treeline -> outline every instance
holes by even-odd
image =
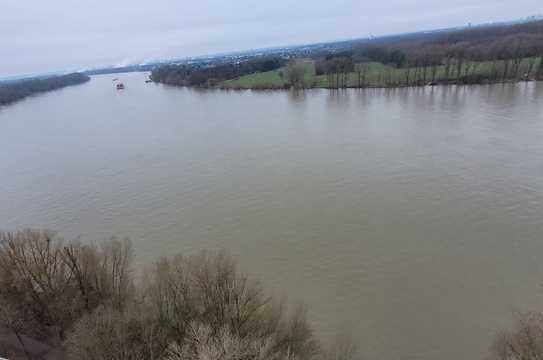
[[[370,43],[357,46],[350,51],[328,54],[316,58],[316,75],[327,75],[329,87],[335,88],[346,87],[387,86],[414,86],[432,84],[470,84],[543,79],[543,20],[524,24],[492,26],[448,32],[428,37],[402,37],[383,43]],[[370,82],[368,74],[372,62],[384,64],[378,78]]]
[[[431,34],[425,36],[416,34],[388,39],[374,41],[354,47],[353,51],[356,62],[369,61],[374,61],[399,67],[423,61],[438,62],[447,57],[461,57],[467,60],[476,61],[501,60],[517,57],[537,57],[543,55],[543,20],[519,24],[508,25],[485,26]]]
[[[317,76],[326,75],[328,88],[357,87],[382,87],[417,86],[431,84],[468,84],[543,79],[543,63],[540,59],[543,55],[543,20],[521,24],[477,27],[472,29],[425,34],[410,34],[402,36],[389,37],[363,42],[346,51],[325,53],[316,52],[313,57],[315,61],[315,72]],[[372,63],[382,64],[377,71]]]
[[[48,91],[62,88],[68,86],[79,84],[89,81],[90,77],[80,73],[73,73],[65,75],[38,79],[25,80],[4,84],[0,84],[0,105],[8,104],[34,94]]]
[[[175,65],[164,65],[152,71],[151,75],[151,79],[156,82],[173,85],[190,86],[214,86],[223,81],[233,79],[250,74],[275,70],[281,67],[285,64],[285,60],[278,58],[266,58],[262,59],[256,59],[235,63],[227,63],[210,66],[203,66],[191,64]]]
[[[447,60],[454,59],[461,61],[471,61],[480,62],[487,61],[510,60],[517,61],[524,58],[535,58],[543,56],[543,21],[508,26],[479,28],[444,34],[429,43],[400,45],[397,47],[406,53],[406,63],[415,65],[436,64],[445,64]]]
[[[235,359],[245,360],[320,359],[350,359],[354,356],[355,348],[343,339],[326,349],[321,347],[308,325],[303,308],[291,309],[264,292],[259,282],[239,271],[235,261],[225,253],[204,253],[188,257],[179,256],[161,259],[141,273],[136,274],[132,264],[131,242],[113,239],[98,245],[66,242],[47,231],[25,230],[11,233],[0,233],[0,357],[33,359],[36,354],[37,344],[47,344],[57,353],[55,359],[94,360],[212,360]]]

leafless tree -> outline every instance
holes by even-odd
[[[151,320],[143,308],[135,307],[130,307],[123,310],[116,310],[109,306],[101,306],[92,313],[83,316],[76,324],[64,344],[67,350],[67,359],[80,360],[161,360],[166,346],[166,335],[157,322]]]
[[[543,314],[539,313],[527,313],[519,316],[516,328],[511,331],[505,331],[497,335],[492,348],[493,357],[497,360],[538,360],[543,359]]]
[[[24,305],[28,321],[32,320],[36,325],[36,332],[42,331],[45,338],[49,329],[56,329],[59,338],[63,339],[66,332],[76,319],[103,303],[110,303],[117,308],[122,308],[131,288],[130,265],[131,254],[129,241],[124,242],[113,239],[103,244],[100,249],[94,246],[84,246],[74,243],[65,245],[64,241],[48,231],[25,230],[16,232],[0,233],[0,275],[3,285],[0,291],[0,297],[6,302],[15,306]]]
[[[305,84],[304,80],[305,76],[305,66],[302,60],[291,60],[287,65],[286,72],[287,78],[290,84],[295,88],[299,89],[304,88]]]
[[[9,303],[0,298],[0,330],[5,329],[13,333],[22,348],[26,358],[30,360],[32,359],[31,355],[28,351],[22,337],[25,332],[29,330],[29,326],[31,326],[31,322],[26,313],[24,308]],[[2,344],[2,339],[0,339],[0,347]]]
[[[265,295],[261,285],[238,270],[236,262],[226,252],[204,253],[196,256],[162,259],[146,272],[139,290],[133,298],[132,305],[125,306],[122,310],[116,309],[111,305],[101,306],[77,322],[65,343],[70,359],[140,359],[137,354],[145,354],[144,359],[161,359],[167,355],[169,359],[246,359],[251,360],[314,359],[319,347],[307,323],[305,313],[301,308],[291,313],[287,312],[282,304]]]
[[[289,312],[285,304],[266,294],[258,281],[239,271],[237,262],[225,252],[213,253],[204,252],[196,256],[167,258],[161,260],[148,270],[136,285],[133,280],[130,242],[113,239],[100,245],[86,245],[76,242],[67,243],[47,231],[26,230],[12,233],[0,233],[0,326],[10,329],[20,338],[39,328],[41,340],[50,339],[47,329],[56,329],[55,344],[63,343],[69,359],[140,360],[163,360],[167,354],[173,360],[176,353],[183,355],[182,359],[225,359],[270,360],[289,359],[306,360],[319,358],[319,346],[308,324],[303,306]],[[341,354],[347,354],[346,347],[342,347]],[[342,355],[333,360],[348,359]]]
[[[541,80],[543,80],[543,57],[542,55],[539,59],[539,64],[536,73],[536,79]]]

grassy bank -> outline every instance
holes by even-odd
[[[307,59],[303,61],[305,71],[303,88],[332,88],[345,87],[352,88],[375,87],[394,87],[417,86],[460,83],[465,84],[479,84],[533,80],[542,60],[537,58],[526,58],[515,64],[510,61],[499,60],[491,61],[454,63],[430,67],[413,67],[397,68],[376,62],[359,63],[355,65],[355,70],[344,74],[317,75],[315,69],[315,61]],[[228,89],[280,89],[290,87],[287,72],[287,66],[273,71],[248,75],[220,83],[218,87]]]

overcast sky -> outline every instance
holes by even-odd
[[[97,66],[139,63],[152,60],[174,58],[256,48],[326,41],[421,30],[493,21],[517,19],[543,12],[543,2],[539,0],[390,0],[386,1],[364,0],[190,0],[0,0],[0,77],[63,70],[78,70]]]

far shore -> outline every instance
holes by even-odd
[[[198,84],[191,84],[187,81],[171,81],[161,78],[150,78],[155,82],[173,85],[207,89],[236,90],[279,90],[302,89],[354,89],[403,88],[450,85],[482,85],[516,83],[543,80],[538,77],[537,69],[541,68],[542,58],[524,58],[517,62],[514,67],[506,60],[454,63],[420,67],[396,67],[376,62],[354,64],[348,69],[343,72],[335,72],[323,73],[318,71],[316,62],[309,59],[300,59],[292,61],[277,69],[263,72],[257,72],[223,81],[211,79],[204,83]],[[292,75],[296,71],[300,73],[296,76]]]

